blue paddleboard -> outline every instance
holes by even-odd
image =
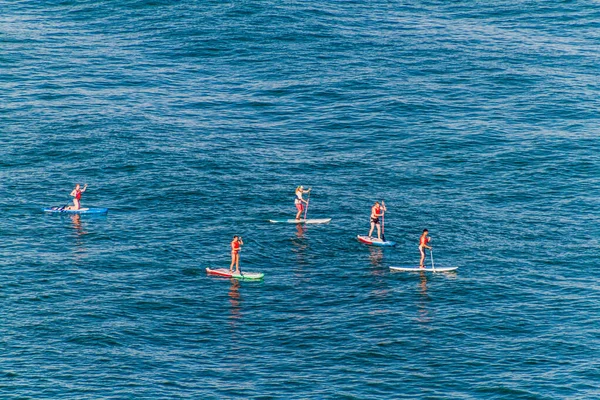
[[[108,208],[81,208],[77,210],[66,209],[62,207],[50,207],[48,208],[43,208],[42,211],[50,213],[59,213],[82,214],[103,214],[108,212]]]

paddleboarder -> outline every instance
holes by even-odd
[[[419,249],[421,255],[420,264],[420,268],[425,268],[424,264],[425,256],[425,250],[426,248],[432,250],[432,246],[427,246],[431,239],[428,235],[428,230],[424,228],[422,235],[420,236]]]
[[[380,219],[384,214],[385,211],[387,211],[384,203],[382,200],[381,205],[377,200],[372,207],[370,220],[371,226],[368,237],[371,239],[374,228],[377,227],[378,239],[381,240],[381,224]]]
[[[298,186],[295,191],[295,204],[297,211],[296,218],[294,219],[299,220],[301,215],[305,208],[304,204],[308,205],[308,201],[304,200],[301,196],[305,193],[310,193],[311,189],[310,187],[308,190],[304,190],[303,186]]]
[[[242,237],[238,237],[237,235],[233,237],[233,239],[231,243],[231,255],[232,259],[230,267],[230,272],[233,272],[233,267],[235,263],[236,271],[234,271],[238,274],[240,273],[239,266],[239,253],[243,244],[243,242]]]
[[[76,184],[76,186],[74,190],[70,193],[70,196],[74,197],[73,201],[74,205],[72,206],[67,207],[68,210],[79,210],[81,207],[80,202],[81,198],[81,194],[86,191],[87,187],[87,184],[85,184],[83,189],[81,189],[80,184]]]

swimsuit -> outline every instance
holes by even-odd
[[[298,191],[296,193],[295,202],[294,200],[297,210],[299,211],[303,211],[302,194],[302,192]]]
[[[379,224],[379,217],[377,216],[375,217],[371,217],[371,222],[375,224]],[[381,213],[381,207],[375,209],[375,215],[377,215]]]
[[[426,236],[422,236],[420,239],[419,248],[420,252],[423,254],[424,249],[428,241]]]

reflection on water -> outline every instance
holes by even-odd
[[[368,246],[369,250],[369,259],[371,264],[370,273],[376,279],[373,279],[373,288],[370,293],[375,297],[384,298],[388,297],[389,291],[388,282],[386,278],[390,268],[387,268],[382,265],[383,257],[383,250],[381,247],[373,246]],[[379,310],[385,312],[388,310]]]
[[[80,214],[74,214],[70,216],[72,224],[71,225],[74,229],[75,234],[76,256],[79,259],[84,258],[87,254],[84,241],[84,236],[88,233],[84,229],[83,223],[82,223]]]
[[[308,247],[308,243],[305,237],[305,234],[307,230],[305,226],[301,224],[296,224],[296,232],[295,236],[291,240],[294,246],[293,251],[299,259],[298,261],[300,262],[304,261],[300,258],[303,257],[305,252],[304,252]]]
[[[424,272],[420,272],[420,279],[419,286],[420,292],[419,301],[417,306],[418,310],[418,322],[426,324],[432,321],[431,320],[427,306],[427,302],[429,301],[429,296],[427,290],[428,290],[427,285],[427,274]]]
[[[299,239],[304,239],[304,233],[305,233],[307,229],[306,225],[302,224],[296,224],[296,237]]]
[[[86,234],[88,233],[83,230],[83,226],[81,220],[81,215],[77,214],[74,214],[70,216],[72,221],[72,225],[75,229],[75,231],[78,237]]]
[[[308,261],[306,258],[306,251],[308,248],[308,242],[305,236],[307,229],[306,225],[302,224],[297,224],[295,236],[291,238],[293,246],[292,250],[295,255],[296,259],[295,266],[293,269],[294,277],[299,279],[298,282],[302,282],[305,277],[303,270],[303,266],[308,266]]]
[[[370,251],[369,258],[371,263],[373,267],[381,267],[381,263],[383,259],[383,250],[381,247],[373,246],[368,246],[369,248],[369,253]]]
[[[240,307],[241,298],[239,290],[240,286],[240,282],[236,279],[231,279],[231,285],[228,293],[231,307],[230,312],[231,313],[230,318],[230,325],[235,328],[236,323],[241,317],[241,305]]]

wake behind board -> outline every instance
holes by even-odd
[[[224,268],[220,268],[216,269],[206,268],[207,274],[217,276],[237,279],[240,280],[260,280],[264,278],[264,273],[250,272],[244,272],[244,271],[240,274],[230,272],[229,269]]]
[[[299,220],[293,219],[285,219],[269,220],[269,222],[274,223],[289,223],[302,224],[300,223],[307,224],[323,224],[331,222],[331,218],[326,218],[324,219],[297,219]]]
[[[429,267],[421,268],[417,266],[415,267],[397,267],[391,266],[390,269],[393,272],[447,272],[454,271],[458,269],[458,267],[434,267],[436,268]]]
[[[81,208],[76,210],[68,209],[61,207],[50,207],[41,209],[45,212],[54,213],[61,213],[84,214],[100,214],[107,213],[108,208]]]
[[[357,238],[359,242],[372,245],[383,246],[395,246],[397,242],[391,241],[384,241],[380,239],[371,237],[364,235],[358,235]]]

